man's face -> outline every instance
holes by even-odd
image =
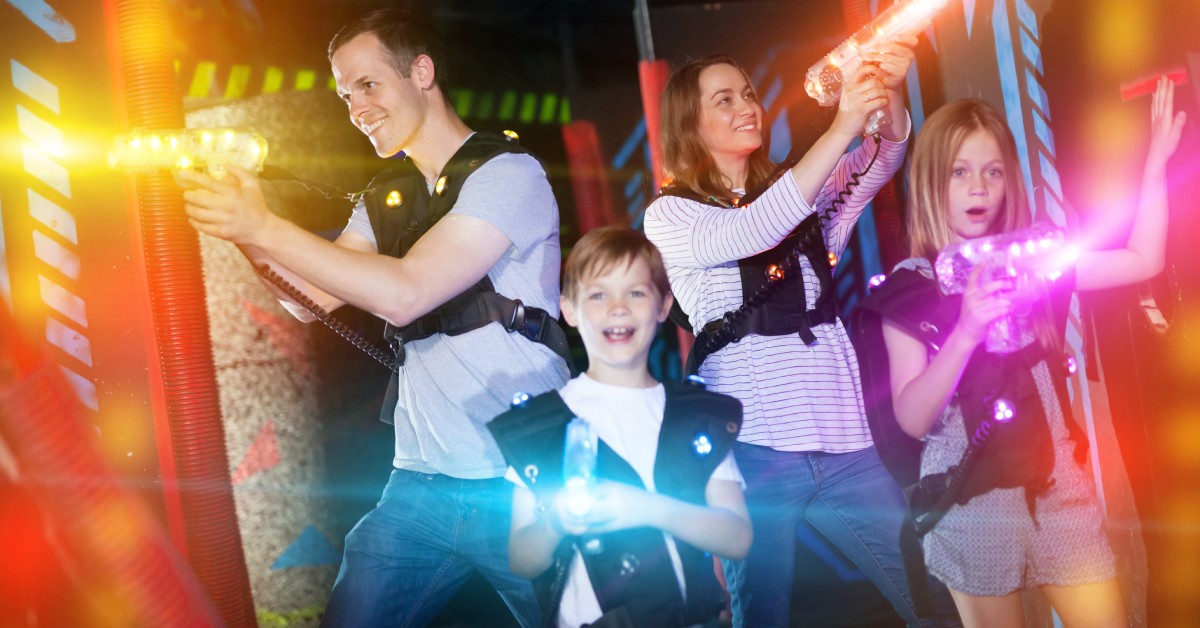
[[[378,155],[382,157],[389,157],[409,147],[418,135],[424,122],[427,103],[422,85],[423,73],[412,67],[408,79],[398,74],[389,61],[389,55],[374,35],[369,33],[357,36],[338,49],[333,55],[331,63],[338,94],[347,105],[352,124],[368,136]]]

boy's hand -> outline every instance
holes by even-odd
[[[553,527],[562,534],[572,536],[607,533],[647,525],[649,510],[652,506],[653,498],[647,491],[620,482],[601,482],[591,490],[591,505],[587,514],[578,518],[567,511],[562,493],[555,499],[554,512],[550,522]]]

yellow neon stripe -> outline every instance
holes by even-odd
[[[226,99],[237,99],[245,97],[246,88],[249,81],[251,70],[250,66],[237,64],[232,67],[226,86],[224,97]]]
[[[284,77],[284,73],[280,68],[272,66],[268,66],[265,71],[264,79],[262,89],[262,94],[269,94],[278,92],[282,88]]]
[[[304,91],[311,90],[315,84],[316,75],[314,71],[310,70],[298,70],[296,76],[294,84],[294,89],[297,91]]]
[[[199,62],[196,66],[191,85],[188,91],[188,96],[200,98],[209,96],[211,88],[215,81],[215,76],[217,68],[216,63],[210,62]]]

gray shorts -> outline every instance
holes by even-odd
[[[1105,581],[1116,577],[1115,561],[1104,531],[1104,520],[1091,481],[1074,459],[1070,448],[1056,447],[1054,484],[1036,499],[1035,522],[1028,509],[1023,489],[998,489],[973,498],[965,505],[955,505],[924,539],[926,564],[932,574],[953,590],[976,596],[1002,596],[1022,589],[1048,585],[1067,586]]]

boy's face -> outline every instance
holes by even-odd
[[[585,279],[577,286],[574,300],[560,299],[564,317],[570,325],[577,327],[587,351],[589,363],[588,376],[605,383],[643,385],[637,378],[648,378],[647,356],[658,325],[667,318],[673,297],[661,295],[655,286],[647,262],[639,256],[630,263],[621,260],[606,272]]]

